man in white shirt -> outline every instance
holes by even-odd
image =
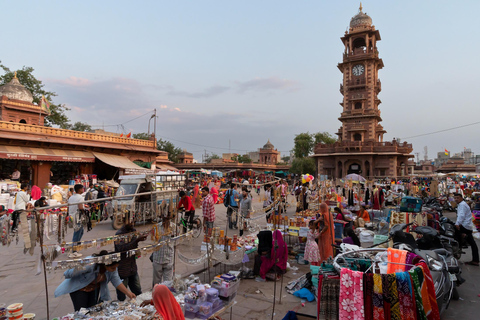
[[[18,226],[18,222],[20,213],[27,208],[26,207],[26,206],[29,201],[30,198],[27,192],[28,185],[26,183],[22,183],[21,186],[21,190],[16,194],[14,202],[15,206],[15,210],[12,215],[13,224],[12,226],[12,230],[16,230]]]
[[[471,247],[472,251],[472,261],[465,263],[469,265],[479,266],[479,255],[478,248],[475,241],[473,237],[473,232],[474,226],[472,220],[472,216],[470,208],[466,202],[464,201],[463,196],[459,193],[454,194],[454,198],[458,205],[457,208],[457,214],[456,227],[461,233],[466,235],[466,240]]]
[[[72,242],[77,242],[81,241],[84,231],[83,225],[80,219],[80,210],[84,210],[84,204],[73,204],[84,201],[82,194],[84,192],[84,188],[82,184],[78,184],[74,186],[75,193],[68,199],[68,203],[74,205],[69,205],[68,211],[70,216],[73,220],[74,224],[74,232]]]

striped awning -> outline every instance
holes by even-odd
[[[88,162],[92,163],[95,162],[95,158],[92,153],[83,151],[76,151],[56,149],[44,148],[23,147],[17,146],[0,145],[0,158],[7,159],[25,160],[48,161],[71,162]]]

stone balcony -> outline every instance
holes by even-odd
[[[40,142],[81,145],[93,146],[133,150],[152,151],[156,151],[156,143],[152,140],[144,140],[120,137],[116,136],[85,132],[61,129],[57,128],[2,121],[0,121],[0,136],[3,138],[8,138],[28,140]]]
[[[371,109],[367,110],[361,109],[354,109],[350,110],[346,110],[346,111],[341,113],[341,118],[357,117],[364,116],[370,116],[379,117],[379,119],[381,115],[381,111],[379,110]]]
[[[412,144],[406,142],[398,143],[395,140],[390,142],[371,142],[351,141],[347,141],[337,142],[333,144],[317,144],[314,150],[315,154],[319,154],[320,155],[324,154],[341,153],[366,153],[364,152],[373,153],[382,153],[387,152],[392,153],[408,154],[412,152],[413,150]]]

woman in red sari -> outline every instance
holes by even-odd
[[[275,230],[273,234],[272,248],[270,258],[262,257],[262,263],[260,269],[260,278],[257,278],[256,281],[265,281],[266,275],[272,268],[278,274],[282,274],[286,272],[288,256],[288,249],[280,230]]]
[[[316,222],[317,224],[322,222],[323,227],[320,231],[320,235],[318,243],[320,254],[320,263],[321,263],[331,257],[333,258],[333,249],[332,245],[334,242],[334,227],[333,216],[328,207],[325,203],[321,203],[319,208],[320,210],[320,215]]]

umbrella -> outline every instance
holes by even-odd
[[[357,174],[347,174],[349,175],[345,176],[344,180],[358,182],[365,182],[366,180],[365,178]]]

